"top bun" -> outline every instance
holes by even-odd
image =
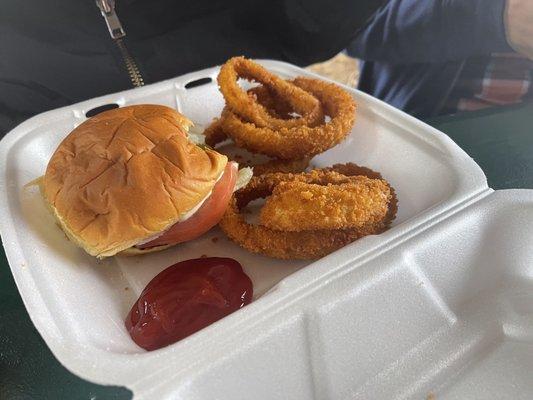
[[[43,194],[63,229],[70,239],[94,256],[101,257],[111,256],[165,230],[178,221],[209,195],[216,182],[222,174],[227,163],[227,157],[208,149],[204,150],[187,139],[187,131],[192,122],[171,108],[158,105],[137,105],[115,109],[101,113],[79,125],[61,143],[50,160],[44,177]]]

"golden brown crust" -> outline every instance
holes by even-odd
[[[280,182],[300,182],[319,185],[336,184],[340,185],[352,182],[354,177],[361,175],[373,179],[381,179],[381,175],[367,168],[360,167],[352,163],[334,165],[330,168],[313,170],[307,173],[291,174],[275,173],[254,177],[246,187],[236,192],[224,216],[219,225],[229,238],[244,248],[252,252],[283,259],[315,259],[326,255],[346,245],[363,236],[381,233],[389,227],[397,212],[397,201],[393,188],[389,187],[391,197],[389,201],[387,212],[382,219],[373,221],[355,228],[306,230],[298,232],[273,229],[261,225],[251,224],[246,221],[240,210],[253,200],[269,196]]]
[[[247,91],[248,95],[252,97],[258,103],[267,109],[269,114],[279,119],[286,120],[294,119],[295,118],[293,114],[294,111],[285,98],[275,95],[267,86],[256,86]],[[322,121],[324,115],[318,115],[316,121],[309,121],[318,123]]]
[[[365,226],[358,229],[320,230],[296,232],[280,231],[271,229],[260,225],[248,224],[240,213],[236,203],[236,199],[232,199],[225,216],[219,225],[230,239],[249,251],[280,259],[303,259],[308,260],[320,258],[364,236],[383,232],[389,226],[383,223]]]
[[[86,121],[71,132],[61,143],[49,162],[44,179],[44,197],[50,204],[65,233],[90,254],[100,257],[113,255],[171,226],[207,196],[225,168],[228,158],[213,151],[201,149],[186,138],[186,131],[191,122],[171,108],[158,105],[140,105],[121,108],[104,112]]]
[[[239,164],[242,166],[252,167],[255,175],[260,175],[277,172],[290,173],[302,172],[306,170],[309,165],[310,159],[308,156],[300,159],[288,160],[279,159],[275,158],[265,162],[257,164],[253,162],[243,162],[239,159]],[[221,119],[216,119],[204,130],[205,140],[206,144],[214,148],[220,143],[228,138],[221,128]],[[265,89],[262,87],[257,87],[256,89]],[[259,93],[263,93],[265,91],[259,91]]]
[[[362,176],[357,176],[349,183],[321,185],[298,182],[280,182],[274,189],[272,195],[268,197],[261,210],[260,219],[261,224],[273,229],[288,231],[301,231],[305,230],[355,228],[381,221],[387,213],[391,195],[388,184],[382,180],[372,179]]]
[[[321,105],[315,97],[298,87],[271,73],[260,65],[243,57],[232,57],[221,68],[217,80],[221,91],[230,110],[248,121],[260,127],[268,126],[274,128],[302,126],[314,123],[323,118]],[[282,97],[300,117],[287,120],[274,116],[261,104],[237,84],[238,77],[259,82],[271,91],[277,96]]]
[[[296,78],[291,85],[301,88],[315,96],[321,103],[325,114],[330,117],[330,121],[317,125],[308,125],[289,127],[273,128],[269,126],[261,127],[254,123],[242,119],[231,109],[227,107],[223,110],[220,120],[218,129],[233,140],[237,146],[245,148],[250,151],[283,159],[299,159],[316,155],[340,143],[349,133],[354,123],[356,106],[352,97],[341,88],[334,84],[314,79],[304,78]]]
[[[206,128],[203,133],[205,137],[205,143],[209,146],[214,148],[218,144],[226,140],[227,136],[221,128],[221,123],[220,119],[214,119]]]

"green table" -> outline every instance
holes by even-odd
[[[76,377],[61,366],[51,353],[31,323],[17,290],[2,249],[0,253],[0,399],[131,399],[131,392],[124,388],[94,385]],[[533,103],[524,106],[438,118],[427,122],[446,133],[480,164],[487,176],[489,184],[493,189],[516,188],[533,188]]]

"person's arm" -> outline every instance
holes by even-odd
[[[389,0],[387,4],[379,10],[348,48],[349,54],[367,61],[382,61],[395,64],[456,61],[475,56],[485,55],[495,52],[512,51],[507,42],[504,22],[505,0]]]
[[[300,65],[306,65],[319,61],[324,61],[344,49],[355,37],[357,33],[367,22],[372,15],[384,4],[387,0],[273,0],[269,1],[259,0],[242,0],[239,9],[238,25],[265,41],[272,43],[280,53],[282,59]]]
[[[508,40],[510,44],[516,51],[533,60],[533,1],[529,0],[507,0],[507,6],[505,12],[505,23]]]

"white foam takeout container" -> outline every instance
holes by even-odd
[[[159,103],[176,108],[198,123],[205,124],[220,113],[223,102],[215,81],[188,89],[184,85],[200,78],[216,78],[218,68],[212,68],[144,87],[98,98],[35,116],[10,132],[0,143],[0,209],[2,241],[16,282],[31,319],[55,356],[66,368],[85,379],[102,384],[124,385],[133,391],[136,399],[421,399],[507,398],[528,399],[533,398],[533,253],[529,248],[533,231],[533,190],[492,191],[478,165],[445,135],[419,121],[367,95],[346,87],[358,103],[357,122],[348,140],[314,159],[315,166],[352,161],[379,171],[397,190],[400,210],[392,228],[382,235],[366,237],[316,262],[287,262],[250,254],[229,241],[216,229],[197,240],[159,253],[136,258],[114,258],[99,262],[68,242],[45,207],[36,189],[23,186],[43,173],[53,150],[73,128],[86,119],[85,112],[103,104]],[[148,281],[164,268],[178,261],[204,255],[232,257],[240,261],[255,284],[254,303],[174,345],[150,353],[134,345],[122,324],[129,309]],[[285,63],[263,60],[265,67],[284,77],[313,74]]]

